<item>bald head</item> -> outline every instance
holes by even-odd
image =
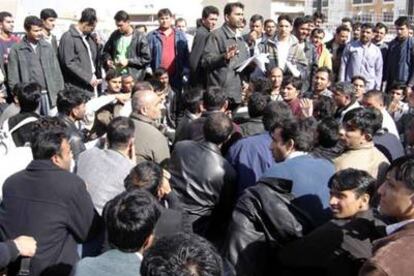
[[[153,120],[159,119],[161,115],[161,109],[160,111],[161,105],[160,107],[161,100],[156,93],[150,90],[141,90],[133,94],[132,101],[132,108],[133,112],[144,116],[149,118]]]

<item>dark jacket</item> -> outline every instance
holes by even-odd
[[[397,37],[388,44],[388,49],[386,58],[384,66],[385,70],[383,79],[387,82],[387,89],[395,82],[401,82],[408,85],[412,87],[414,86],[414,38],[409,38],[401,42]]]
[[[87,48],[82,39],[81,35],[74,25],[71,25],[69,30],[62,35],[58,50],[58,54],[61,67],[65,82],[82,89],[90,91],[93,91],[93,87],[90,85],[93,75],[91,63]],[[98,46],[89,34],[86,39],[90,47],[93,62],[96,70],[95,74],[97,74],[99,70],[98,65]]]
[[[294,205],[294,197],[291,193],[292,182],[288,180],[278,179],[262,178],[256,185],[245,190],[245,191],[239,199],[234,209],[225,245],[225,255],[234,266],[238,275],[277,275],[276,252],[287,243],[301,237],[313,228],[313,223],[307,213]]]
[[[69,117],[62,114],[57,115],[65,125],[66,125],[69,136],[69,141],[73,155],[74,159],[77,160],[80,153],[86,150],[86,148],[84,144],[84,136],[82,132],[77,128],[75,124]]]
[[[182,141],[176,144],[169,163],[169,168],[171,175],[171,184],[182,203],[184,211],[188,214],[195,233],[214,239],[217,236],[209,231],[216,230],[219,234],[227,221],[227,217],[231,211],[234,196],[236,173],[230,164],[223,158],[217,145],[209,142]],[[209,226],[214,224],[214,228]]]
[[[38,275],[46,269],[56,266],[65,267],[68,271],[79,259],[77,248],[78,244],[87,240],[93,225],[95,215],[92,201],[86,189],[86,185],[79,177],[56,166],[49,160],[33,160],[26,169],[13,175],[6,180],[3,187],[3,200],[0,215],[0,233],[4,239],[8,239],[23,235],[33,236],[37,242],[37,251],[31,262],[30,275]],[[57,275],[67,275],[65,274],[53,274]]]
[[[236,34],[229,28],[227,24],[225,24],[218,29],[211,32],[207,40],[202,59],[202,65],[206,70],[208,75],[207,86],[217,86],[222,87],[228,97],[237,103],[241,103],[241,98],[242,84],[241,73],[237,72],[237,69],[241,64],[243,62],[250,57],[248,49],[242,37],[236,37]],[[233,45],[237,45],[239,53],[228,62],[225,60],[224,56],[229,46]]]
[[[183,117],[180,118],[175,132],[175,136],[174,143],[187,139],[190,137],[190,128],[191,122],[197,119],[196,115],[193,114],[187,110],[185,110]]]
[[[188,43],[184,33],[178,30],[174,30],[175,34],[175,66],[174,75],[170,77],[170,83],[174,90],[180,93],[183,85],[183,76],[188,78],[189,70],[188,60],[189,58]],[[151,55],[151,63],[150,63],[152,71],[154,71],[159,68],[161,63],[163,50],[162,40],[160,30],[156,29],[148,34],[147,38]]]
[[[240,124],[240,128],[242,136],[245,137],[254,135],[262,133],[265,131],[264,126],[262,121],[262,117],[257,117],[259,118],[250,118],[246,121]]]
[[[202,24],[197,30],[194,38],[192,48],[189,59],[190,72],[190,76],[189,80],[192,87],[198,87],[207,88],[207,77],[205,69],[202,67],[201,60],[207,41],[210,31]]]
[[[4,268],[5,267],[11,262],[15,260],[16,260],[19,255],[19,252],[15,243],[11,240],[4,242],[0,242],[0,269]]]
[[[280,263],[284,266],[286,275],[303,275],[312,271],[316,275],[350,275],[348,276],[356,275],[364,262],[372,256],[372,241],[385,236],[385,223],[371,210],[358,213],[355,217],[348,219],[334,219],[316,229],[309,234],[302,238],[289,244],[279,251],[278,256]]]
[[[127,53],[128,63],[127,67],[130,74],[137,80],[143,80],[145,73],[145,68],[150,64],[151,58],[150,50],[149,48],[147,39],[145,35],[137,30],[135,30]],[[106,65],[108,60],[115,60],[117,44],[122,35],[122,34],[119,30],[115,30],[111,35],[105,45],[103,51],[103,62],[106,67]]]
[[[37,45],[36,52],[39,51],[41,68],[43,71],[46,87],[48,93],[51,106],[55,106],[58,92],[64,88],[64,82],[57,57],[51,45],[46,40],[40,40]],[[10,88],[12,88],[19,83],[27,83],[32,81],[31,68],[29,59],[33,57],[32,53],[35,52],[25,37],[20,43],[13,45],[8,58],[8,83]]]
[[[332,56],[332,71],[334,75],[334,80],[337,81],[339,76],[339,72],[341,64],[342,55],[344,51],[345,47],[345,45],[342,45],[337,48],[336,52],[334,52],[335,39],[334,38],[326,43],[325,44],[327,49],[328,49]]]
[[[302,92],[303,93],[311,90],[313,77],[315,73],[318,68],[318,59],[317,55],[316,50],[313,44],[307,40],[305,40],[304,52],[308,63],[307,64],[307,70],[303,70],[301,73],[301,78],[303,82],[301,90]]]

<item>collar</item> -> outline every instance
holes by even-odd
[[[135,254],[138,258],[141,263],[143,259],[143,255],[139,252],[135,252]]]
[[[224,32],[228,38],[241,39],[243,39],[241,34],[238,30],[234,31],[233,31],[227,23],[224,23],[222,27]]]
[[[139,114],[134,112],[131,114],[131,118],[141,121],[148,123],[152,125],[154,124],[154,121],[147,117],[141,114]]]
[[[44,159],[40,160],[38,159],[34,159],[36,160],[32,160],[27,167],[26,170],[31,171],[37,171],[50,170],[54,170],[65,171],[59,167],[52,162],[52,161],[48,159]]]
[[[406,225],[411,223],[414,222],[414,219],[408,219],[410,220],[405,220],[397,223],[386,226],[386,231],[387,235],[388,235],[392,234],[400,229]]]
[[[298,157],[308,155],[308,153],[306,152],[300,151],[296,151],[291,153],[286,157],[285,161],[288,160]]]
[[[375,147],[374,142],[368,142],[368,143],[360,145],[356,147],[352,148],[347,148],[347,150],[355,150],[370,149]]]
[[[201,146],[218,154],[221,155],[221,151],[218,145],[211,142],[210,142],[203,140],[204,141],[200,142]]]

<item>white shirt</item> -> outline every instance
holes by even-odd
[[[308,155],[308,153],[301,151],[297,151],[290,153],[286,158],[285,160],[293,159],[293,158],[301,156]]]
[[[395,232],[404,226],[410,223],[414,222],[414,219],[408,219],[410,220],[405,220],[397,223],[386,226],[386,231],[387,235],[389,235]]]
[[[283,41],[278,41],[276,42],[277,48],[278,60],[278,64],[281,69],[285,70],[286,64],[288,57],[290,46],[290,42],[289,40],[285,42]]]
[[[383,117],[382,128],[388,130],[388,132],[394,135],[399,139],[400,139],[398,131],[395,123],[393,119],[389,113],[387,112],[385,108],[384,107],[381,111]]]

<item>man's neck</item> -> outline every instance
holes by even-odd
[[[43,33],[44,33],[46,37],[50,37],[51,35],[51,30],[49,30],[45,28],[43,29]]]
[[[280,36],[278,35],[277,37],[278,41],[284,42],[288,42],[290,37],[290,35]]]
[[[234,26],[232,26],[226,22],[226,26],[232,31],[235,33],[239,32],[238,31],[238,28]]]
[[[12,34],[13,33],[7,32],[2,31],[0,34],[0,37],[4,39],[5,40],[7,40],[11,38]]]
[[[171,33],[173,29],[171,27],[165,28],[160,27],[159,30],[163,33],[167,34],[167,35]]]
[[[27,41],[31,44],[33,44],[37,45],[38,44],[38,40],[36,40],[26,36]]]
[[[132,34],[134,30],[132,26],[129,26],[128,31],[122,35],[128,36]]]

